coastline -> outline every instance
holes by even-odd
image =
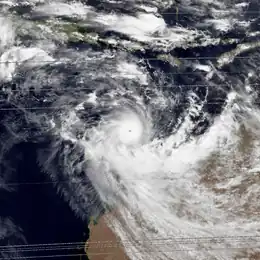
[[[122,245],[119,239],[110,228],[107,224],[107,219],[112,213],[108,212],[99,218],[98,222],[91,221],[89,225],[89,238],[86,242],[85,247],[85,251],[89,259],[90,260],[130,260],[126,254]]]

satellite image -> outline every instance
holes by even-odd
[[[256,0],[88,0],[0,0],[0,260],[30,259],[133,260],[260,260],[260,8],[260,2]]]

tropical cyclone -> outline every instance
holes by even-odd
[[[218,257],[232,257],[233,251],[228,248],[241,247],[248,243],[242,239],[237,241],[236,236],[248,236],[252,232],[251,228],[259,226],[257,219],[253,214],[247,217],[247,221],[242,217],[234,215],[235,211],[225,209],[231,202],[234,209],[247,203],[243,198],[234,202],[231,194],[234,184],[224,184],[227,179],[233,179],[239,182],[246,177],[245,172],[239,170],[236,177],[232,177],[233,171],[227,172],[225,167],[232,162],[227,160],[228,156],[245,156],[239,153],[239,139],[238,135],[241,123],[246,127],[247,131],[257,131],[250,122],[258,123],[255,112],[251,112],[250,108],[245,107],[243,113],[247,114],[251,119],[243,116],[239,113],[240,123],[234,119],[234,115],[239,112],[238,107],[233,105],[235,96],[231,93],[229,99],[229,104],[203,137],[195,137],[183,143],[182,137],[192,124],[188,116],[184,120],[183,125],[185,129],[180,128],[176,133],[162,139],[155,136],[150,140],[137,146],[132,146],[127,142],[117,143],[118,127],[122,121],[118,121],[118,116],[113,113],[106,115],[107,120],[91,128],[85,135],[86,140],[79,140],[79,145],[84,147],[86,160],[90,160],[86,170],[88,176],[100,197],[107,207],[115,209],[118,213],[109,217],[109,221],[113,224],[111,228],[116,232],[125,244],[125,250],[130,257],[136,259],[144,259],[149,256],[155,259],[184,259],[196,259],[197,255],[189,253],[198,250],[194,245],[200,243],[200,249],[205,249],[198,254],[201,259],[207,259],[211,256]],[[200,182],[200,174],[203,161],[207,161],[214,153],[218,153],[219,167],[223,164],[222,173],[226,176],[221,178],[216,171],[215,176],[218,180],[215,187],[225,185],[226,191],[220,195],[216,196]],[[217,235],[223,238],[216,244],[223,247],[226,251],[221,251],[214,247],[215,243],[211,244],[212,250],[208,251],[208,241],[200,241],[195,237],[213,237]],[[258,186],[249,184],[248,188],[255,194],[254,201],[257,197]],[[258,246],[260,240],[252,235],[250,245]],[[254,140],[250,149],[257,149],[258,142]],[[154,242],[166,239],[169,238],[170,244]],[[176,237],[176,246],[172,249],[172,240]],[[116,126],[110,126],[111,122],[116,122]],[[108,128],[104,127],[104,122],[108,123]],[[155,245],[159,250],[153,251]],[[233,221],[226,222],[229,217]],[[241,226],[234,229],[234,225]],[[102,131],[103,127],[106,131]]]
[[[260,62],[258,16],[259,5],[255,0],[244,3],[240,1],[197,1],[192,4],[186,1],[179,1],[177,18],[176,5],[168,1],[147,1],[141,4],[137,1],[118,2],[102,1],[95,6],[91,0],[89,4],[73,2],[35,1],[23,2],[10,1],[1,3],[2,13],[9,16],[1,22],[0,31],[8,35],[1,39],[1,116],[5,129],[2,140],[1,156],[7,152],[13,144],[25,141],[45,143],[37,152],[39,164],[78,217],[86,221],[91,216],[105,216],[107,225],[121,241],[129,258],[135,260],[203,260],[236,259],[241,256],[258,255],[260,239],[259,204],[260,195],[259,180],[259,130],[260,126],[259,107],[259,75],[257,66]],[[10,173],[6,171],[3,178],[3,188]],[[117,214],[104,214],[111,210]]]
[[[147,111],[143,111],[144,107],[142,108],[138,103],[134,101],[124,100],[117,100],[114,98],[111,105],[111,112],[101,117],[100,122],[98,127],[94,133],[89,133],[91,139],[95,142],[96,137],[99,143],[103,137],[105,138],[104,142],[106,142],[110,146],[116,146],[121,144],[128,146],[134,146],[141,145],[145,143],[152,137],[151,128],[151,119]]]

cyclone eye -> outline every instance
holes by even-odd
[[[123,146],[136,147],[141,146],[146,143],[150,136],[151,128],[150,120],[149,116],[146,117],[147,114],[140,110],[137,114],[136,109],[132,109],[130,107],[119,110],[116,110],[108,114],[103,117],[99,126],[100,134],[99,138],[105,142],[108,147],[115,147],[123,145]]]

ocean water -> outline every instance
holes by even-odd
[[[44,244],[59,243],[84,242],[88,239],[88,223],[77,218],[69,206],[64,200],[50,181],[42,171],[37,163],[37,150],[45,144],[39,144],[22,142],[12,148],[6,156],[6,160],[8,160],[14,169],[12,176],[9,177],[10,186],[13,190],[1,194],[1,205],[0,209],[2,218],[6,218],[13,221],[16,225],[20,227],[24,240],[12,239],[11,241],[5,240],[1,243],[2,247],[6,242],[10,245]],[[52,250],[50,254],[70,254],[74,255],[79,254],[85,255],[83,248],[79,249],[75,248],[71,249],[57,250]],[[49,255],[50,252],[42,250],[35,251],[32,248],[31,251],[23,252],[24,257],[31,257]],[[78,259],[79,257],[74,256],[70,259]],[[19,235],[14,233],[13,236]],[[81,259],[88,259],[83,257]]]

